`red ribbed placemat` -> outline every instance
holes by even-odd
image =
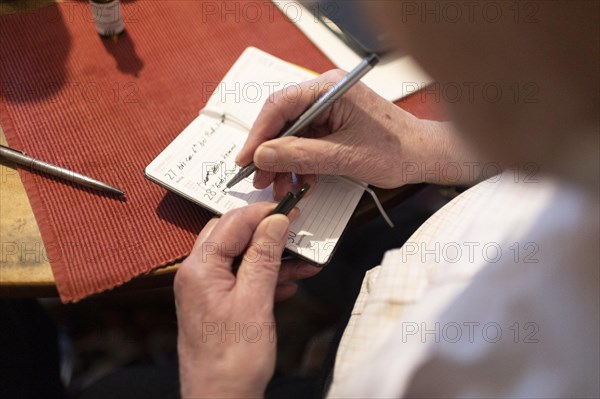
[[[34,12],[0,17],[0,81],[1,85],[0,120],[9,144],[39,158],[89,175],[127,191],[126,202],[103,196],[42,176],[22,171],[24,183],[38,222],[62,301],[76,301],[88,295],[119,285],[138,275],[186,256],[198,232],[210,217],[209,213],[143,179],[144,167],[193,120],[225,73],[247,46],[255,46],[279,57],[319,72],[329,69],[333,66],[274,6],[264,2],[247,2],[137,1],[122,4],[127,33],[116,41],[102,39],[96,34],[87,2],[71,2],[45,7]],[[426,116],[431,108],[416,98],[400,103],[417,115]]]

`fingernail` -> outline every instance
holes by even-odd
[[[213,218],[206,224],[203,230],[203,231],[206,235],[206,237],[208,237],[218,223],[219,219],[220,218]]]
[[[269,221],[266,230],[267,235],[274,240],[278,241],[282,239],[287,232],[288,226],[289,226],[289,222],[286,216],[282,215],[274,215],[269,217]]]
[[[273,164],[277,163],[277,156],[276,151],[268,147],[260,146],[262,147],[259,147],[255,155],[255,156],[258,161],[258,163],[268,166],[268,164]]]

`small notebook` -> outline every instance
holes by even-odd
[[[251,176],[230,189],[226,189],[225,185],[239,170],[234,161],[237,154],[243,145],[251,126],[271,93],[280,89],[297,90],[297,84],[315,77],[313,73],[295,65],[286,62],[255,48],[249,47],[243,53],[220,83],[199,116],[146,167],[145,174],[148,179],[218,214],[259,201],[273,201],[271,187],[260,191],[253,187]],[[317,180],[313,193],[299,202],[300,216],[291,226],[286,247],[289,251],[314,264],[324,265],[329,262],[339,240],[367,185],[341,177],[320,175]]]

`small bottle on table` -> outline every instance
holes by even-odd
[[[89,0],[92,8],[92,13],[95,23],[96,29],[99,35],[103,37],[111,38],[115,41],[118,36],[124,32],[125,27],[123,22],[120,4],[120,0]]]

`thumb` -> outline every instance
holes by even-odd
[[[259,146],[254,155],[254,161],[258,168],[265,171],[272,172],[286,173],[291,172],[298,174],[327,174],[331,175],[344,174],[343,167],[338,160],[343,158],[341,154],[344,148],[337,143],[329,140],[328,137],[316,139],[297,137],[286,137],[272,140],[271,140]]]
[[[261,222],[254,233],[251,243],[246,252],[237,274],[236,284],[248,289],[252,296],[261,303],[269,303],[273,301],[281,263],[281,256],[286,242],[289,225],[289,220],[285,215],[277,214],[268,217]]]

